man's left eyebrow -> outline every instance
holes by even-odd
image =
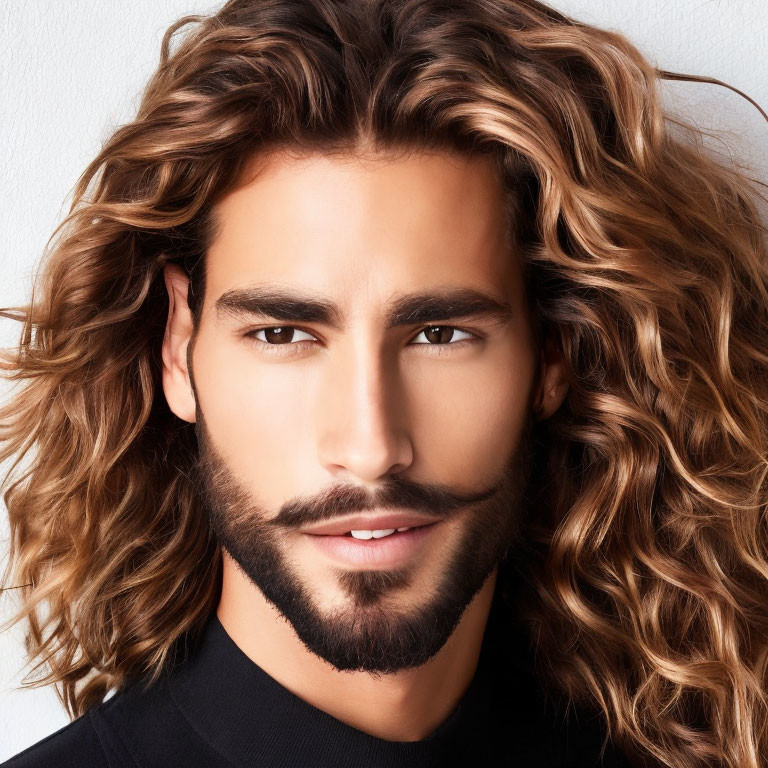
[[[488,319],[503,323],[514,317],[515,313],[511,305],[480,290],[463,287],[424,291],[400,295],[394,298],[386,315],[386,328],[453,320]],[[331,301],[321,298],[311,297],[282,288],[261,287],[226,290],[215,302],[216,314],[227,314],[235,317],[252,316],[275,319],[284,322],[302,322],[323,324],[339,331],[343,324],[343,312]]]

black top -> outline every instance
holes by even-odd
[[[503,609],[497,592],[485,632],[477,673],[455,710],[431,735],[417,742],[393,742],[377,738],[346,724],[298,697],[271,677],[239,649],[213,612],[198,645],[185,660],[149,687],[137,680],[71,723],[1,765],[13,768],[252,768],[435,768],[447,766],[538,768],[626,768],[627,763],[609,746],[601,763],[602,732],[596,719],[581,715],[566,721],[543,697],[530,672],[529,645]]]

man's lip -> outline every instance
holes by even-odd
[[[313,535],[344,535],[353,530],[378,530],[408,527],[416,527],[428,525],[438,521],[443,518],[430,517],[423,515],[392,513],[393,514],[359,515],[329,521],[300,531],[302,533]]]

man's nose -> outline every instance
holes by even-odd
[[[356,343],[335,351],[333,358],[328,360],[316,407],[317,441],[319,462],[332,474],[340,480],[375,482],[390,474],[401,472],[413,462],[413,450],[408,425],[409,418],[406,395],[396,360],[372,343]]]

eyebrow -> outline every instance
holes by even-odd
[[[386,328],[458,319],[488,319],[503,323],[514,317],[514,310],[509,304],[479,290],[464,287],[446,288],[402,294],[396,297],[390,304],[386,317]],[[340,331],[343,325],[343,314],[337,305],[330,301],[277,287],[259,286],[226,291],[215,302],[216,313],[237,318],[254,316],[288,322],[321,324]]]

